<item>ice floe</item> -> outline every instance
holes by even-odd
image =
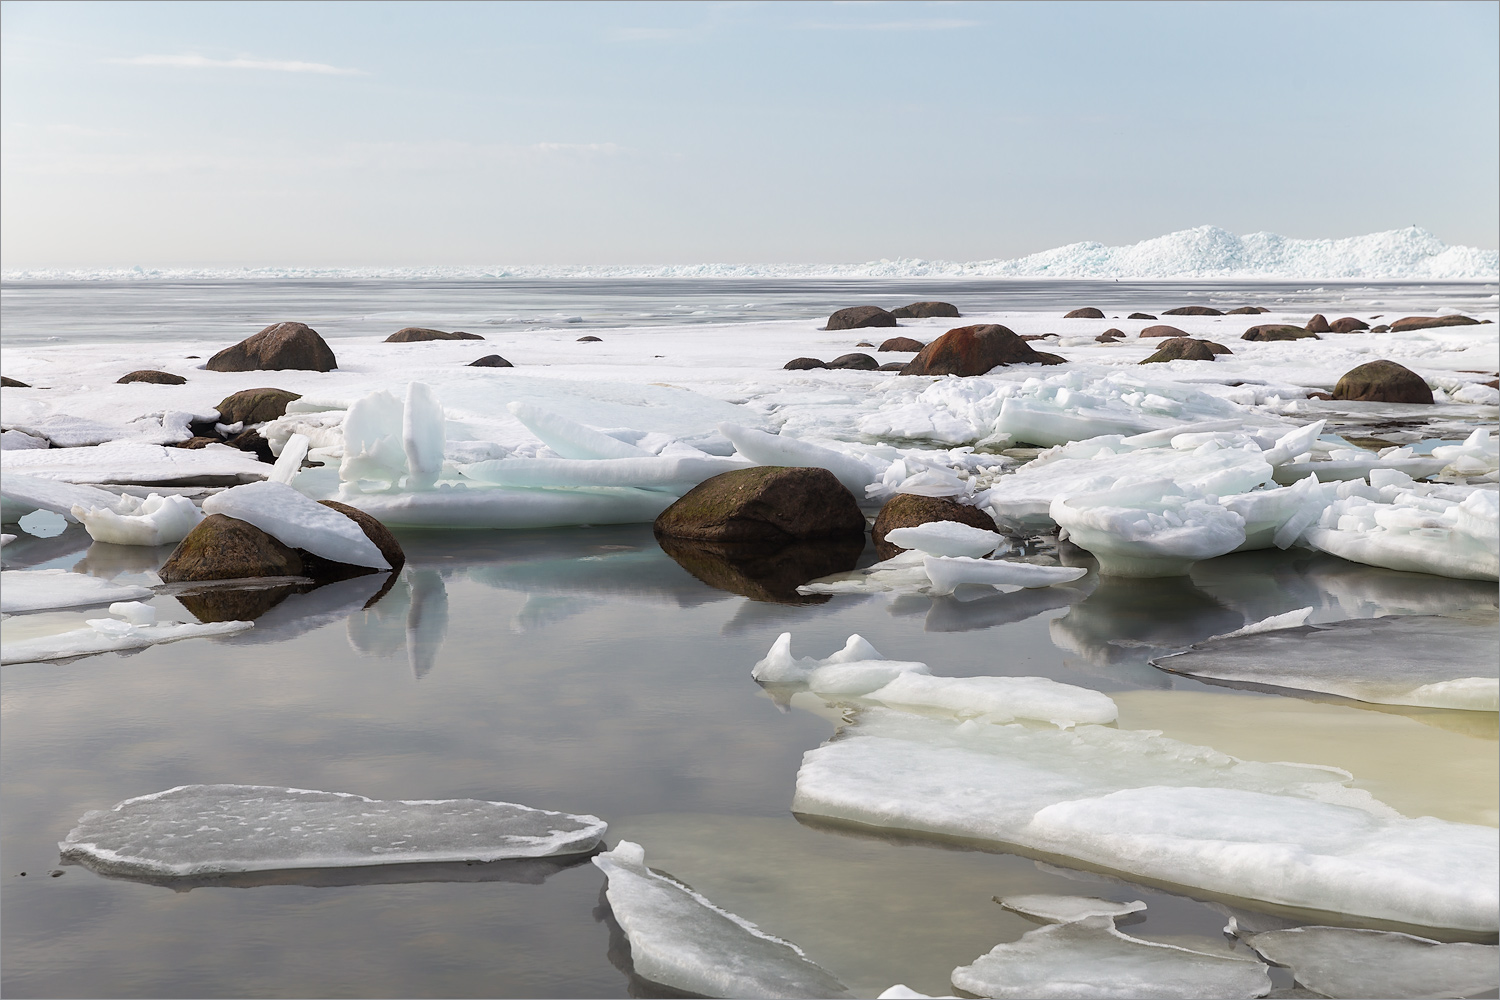
[[[9,613],[103,604],[118,601],[130,601],[151,597],[152,591],[144,586],[120,585],[92,576],[61,569],[39,569],[35,570],[6,570],[0,573],[0,611]]]
[[[290,547],[301,549],[331,561],[381,570],[390,569],[390,564],[353,518],[307,498],[288,485],[269,481],[243,485],[215,494],[204,501],[203,512],[210,514],[221,514],[250,523]]]
[[[1496,580],[1500,570],[1500,496],[1493,489],[1436,486],[1414,483],[1394,471],[1383,477],[1372,473],[1372,485],[1343,496],[1323,509],[1316,524],[1307,528],[1302,537],[1312,547],[1357,563],[1463,579]]]
[[[1223,998],[1264,996],[1272,985],[1265,965],[1257,961],[1202,952],[1175,945],[1135,938],[1118,930],[1107,914],[1043,927],[1024,934],[1018,941],[999,944],[986,955],[953,971],[952,985],[975,995],[996,998]]]
[[[252,785],[186,785],[126,800],[109,809],[87,812],[59,845],[63,858],[109,874],[147,874],[189,877],[239,872],[425,862],[488,861],[586,853],[597,846],[607,827],[598,817],[537,809],[512,803],[470,799],[378,800],[347,793]]]
[[[1141,577],[1183,576],[1194,562],[1230,553],[1243,545],[1246,539],[1244,517],[1217,503],[1218,498],[1182,486],[1170,480],[1155,480],[1093,493],[1059,497],[1050,505],[1049,515],[1066,532],[1069,541],[1089,551],[1098,561],[1101,576]]]
[[[863,568],[819,578],[796,588],[802,594],[861,594],[890,592],[950,596],[965,586],[1005,591],[1056,586],[1076,581],[1087,575],[1087,568],[1051,566],[1000,559],[987,559],[959,556],[931,556],[917,548]]]
[[[754,665],[751,676],[764,683],[804,684],[817,695],[830,698],[855,698],[960,718],[1005,723],[1022,718],[1067,727],[1083,723],[1110,723],[1118,713],[1113,700],[1099,692],[1034,676],[939,677],[931,675],[926,663],[887,660],[861,636],[851,634],[844,648],[823,659],[792,656],[791,633],[782,633],[764,658]]]
[[[123,545],[156,546],[180,542],[203,519],[204,514],[189,498],[179,495],[163,496],[154,492],[143,499],[123,494],[112,507],[92,507],[75,503],[70,512],[85,528],[95,541]]]
[[[683,884],[647,868],[642,846],[623,840],[613,849],[591,859],[607,876],[606,896],[615,919],[629,940],[631,964],[636,975],[652,983],[693,994],[714,997],[848,997],[844,985],[805,957],[798,947],[767,934],[748,921],[719,908]]]
[[[4,523],[11,524],[35,510],[46,510],[64,517],[68,522],[76,522],[71,509],[76,505],[109,509],[121,501],[119,494],[96,488],[27,475],[7,469],[0,481],[0,508],[3,512]]]
[[[251,628],[254,623],[243,621],[229,621],[200,624],[192,623],[169,623],[138,625],[116,618],[86,620],[87,627],[50,635],[18,640],[0,645],[0,663],[6,664],[41,661],[144,648],[156,644],[190,639],[231,635]]]
[[[210,481],[219,485],[251,482],[264,479],[271,467],[257,460],[253,453],[218,444],[190,450],[143,443],[113,441],[95,446],[0,452],[0,466],[8,479],[13,473],[71,483],[89,484],[108,483],[134,483],[149,484]]]
[[[1127,903],[1121,903],[1094,897],[1069,896],[1045,894],[1027,894],[997,897],[996,901],[1004,908],[1051,923],[1066,923],[1093,917],[1119,917],[1146,910],[1146,904],[1138,900]]]
[[[1242,939],[1268,961],[1291,969],[1300,984],[1330,998],[1398,998],[1467,997],[1500,988],[1500,947],[1470,943],[1443,943],[1411,935],[1377,930],[1319,926],[1303,926],[1241,935]]]
[[[982,557],[994,551],[1005,540],[1002,534],[953,521],[935,521],[915,526],[895,528],[886,533],[886,541],[909,550],[914,549],[930,555],[945,557]]]
[[[1500,708],[1500,664],[1496,660],[1497,636],[1494,624],[1434,616],[1401,616],[1309,625],[1290,618],[1305,612],[1290,613],[1280,622],[1270,622],[1196,644],[1188,650],[1151,661],[1159,668],[1208,680],[1263,685],[1332,694],[1372,703],[1493,712]]]
[[[872,707],[843,727],[837,739],[805,754],[792,805],[797,813],[872,826],[1013,845],[1082,861],[1124,874],[1231,896],[1424,926],[1490,931],[1496,929],[1499,842],[1496,829],[1425,818],[1406,819],[1360,790],[1345,787],[1346,773],[1301,765],[1248,762],[1149,732],[1085,725],[1067,731],[933,719]]]

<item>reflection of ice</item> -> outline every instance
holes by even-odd
[[[531,594],[512,620],[512,629],[519,633],[534,631],[554,623],[566,620],[600,605],[600,601],[592,599]]]
[[[1087,578],[1075,584],[997,594],[966,602],[949,597],[932,599],[927,609],[925,632],[959,632],[995,627],[1026,620],[1048,611],[1073,605],[1085,600],[1093,588],[1093,581]]]
[[[233,640],[237,644],[261,644],[287,641],[328,625],[335,624],[360,613],[360,609],[386,585],[389,575],[382,573],[364,575],[339,581],[288,596],[254,619],[258,627]]]
[[[419,680],[431,671],[446,636],[448,621],[447,594],[441,575],[433,569],[407,570],[407,578],[410,584],[411,602],[406,618],[406,642],[408,659],[415,677]]]
[[[348,617],[346,627],[349,645],[355,652],[369,656],[388,656],[397,654],[405,648],[405,624],[411,603],[411,587],[403,574],[384,596],[373,604],[356,611]]]
[[[1148,657],[1146,651],[1178,649],[1211,636],[1231,631],[1245,624],[1243,617],[1183,577],[1142,580],[1103,578],[1088,598],[1072,606],[1068,614],[1051,622],[1052,642],[1101,667],[1125,661],[1142,662]]]
[[[1470,943],[1441,943],[1425,938],[1379,930],[1308,926],[1250,934],[1244,939],[1265,958],[1291,969],[1301,985],[1330,997],[1389,997],[1394,998],[1446,996],[1465,997],[1495,990],[1500,983],[1497,967],[1500,951],[1495,946]]]

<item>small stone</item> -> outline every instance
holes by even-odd
[[[1112,328],[1095,337],[1095,341],[1103,343],[1111,343],[1126,337],[1124,332],[1116,328]]]
[[[1369,330],[1369,324],[1354,317],[1344,317],[1333,321],[1329,325],[1331,332],[1343,334]]]
[[[1187,333],[1175,327],[1168,325],[1156,325],[1144,328],[1140,333],[1138,337],[1145,338],[1178,337],[1188,337]]]
[[[123,376],[117,380],[117,384],[126,384],[139,382],[168,385],[178,385],[185,384],[187,380],[182,376],[166,372],[151,370],[137,370]]]
[[[588,342],[603,342],[601,337],[590,335],[587,335],[577,338],[577,342],[583,343]]]
[[[883,364],[879,366],[878,371],[895,372],[900,372],[905,369],[907,362],[896,361]]]

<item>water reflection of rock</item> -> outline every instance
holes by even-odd
[[[1195,585],[1190,578],[1126,579],[1103,577],[1088,598],[1072,606],[1068,614],[1049,623],[1053,643],[1080,656],[1089,663],[1100,666],[1129,663],[1143,665],[1157,651],[1182,648],[1200,640],[1237,629],[1244,624],[1244,616]],[[1140,673],[1140,679],[1152,686],[1167,686],[1171,681],[1150,680],[1150,670]]]
[[[298,869],[227,873],[222,875],[177,878],[148,874],[124,874],[112,871],[99,872],[103,877],[159,886],[183,893],[198,888],[252,888],[288,885],[322,888],[450,882],[504,882],[524,884],[540,884],[554,874],[586,863],[601,847],[590,853],[553,858],[511,859],[489,862],[446,862]],[[65,866],[79,863],[65,860]]]
[[[223,641],[239,644],[260,644],[284,642],[322,627],[339,622],[368,605],[379,601],[391,586],[395,574],[384,573],[359,576],[321,585],[305,580],[281,579],[250,587],[194,586],[173,595],[190,612],[201,621],[249,620],[257,622],[255,628]]]
[[[830,595],[804,595],[797,592],[796,587],[818,578],[854,569],[864,548],[864,538],[793,542],[785,545],[754,543],[722,543],[662,537],[659,542],[663,551],[696,578],[711,587],[744,596],[754,601],[783,604],[803,605],[826,603]]]

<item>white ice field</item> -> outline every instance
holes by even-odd
[[[1197,695],[1208,683],[1276,692],[1310,712],[1302,697],[1494,719],[1493,608],[1450,615],[1443,586],[1496,581],[1500,550],[1495,324],[1263,343],[1237,339],[1250,324],[1307,322],[1306,308],[1255,316],[1127,318],[1113,308],[1103,320],[1062,320],[1060,311],[1000,312],[833,333],[808,320],[607,329],[485,333],[486,342],[379,343],[379,337],[330,337],[339,369],[223,374],[197,367],[223,342],[8,346],[4,374],[38,387],[0,393],[5,531],[20,534],[44,512],[78,523],[102,549],[169,546],[208,513],[244,518],[293,546],[382,572],[389,565],[349,520],[311,501],[338,498],[397,528],[510,529],[648,523],[697,482],[731,469],[764,464],[826,466],[873,512],[898,492],[951,497],[989,512],[995,532],[951,524],[900,529],[888,538],[910,552],[801,587],[837,602],[927,603],[952,615],[1012,599],[1019,619],[1051,614],[1053,642],[1088,651],[1143,647]],[[931,658],[889,659],[856,635],[837,653],[775,623],[761,662],[732,665],[777,700],[837,720],[838,734],[783,774],[789,808],[808,821],[916,842],[1014,852],[1281,917],[1225,945],[1135,938],[1128,922],[1139,908],[1092,897],[1003,896],[1007,909],[1048,923],[954,962],[952,986],[982,996],[1265,996],[1270,962],[1326,996],[1365,996],[1374,980],[1405,996],[1484,993],[1493,946],[1437,942],[1493,940],[1499,907],[1494,823],[1454,821],[1384,801],[1320,755],[1226,750],[1208,737],[1172,736],[1134,721],[1132,698],[1003,667],[977,673]],[[511,834],[484,811],[502,802],[382,802],[292,788],[217,784],[247,777],[204,773],[190,789],[97,800],[61,846],[71,860],[164,878],[268,869],[493,858],[591,850],[604,824],[585,814]],[[1256,550],[1319,552],[1411,582],[1399,616],[1342,622],[1327,613],[1179,643],[1087,634],[1088,619],[1053,614],[1100,587],[1205,573]],[[719,996],[859,995],[762,915],[735,904],[736,915],[645,865],[656,849],[644,838],[595,857],[638,978],[680,991]],[[69,658],[201,636],[258,635],[290,602],[257,622],[156,623],[159,579],[8,567],[1,582],[5,664]],[[1002,368],[968,379],[843,370],[783,371],[790,358],[866,352],[882,362],[912,357],[864,346],[899,334],[928,342],[955,325],[988,322],[1057,337],[1034,346],[1067,357],[1067,366]],[[444,571],[409,567],[381,603],[325,587],[323,624],[345,621],[350,651],[404,650],[418,679],[432,668],[449,626]],[[258,428],[280,458],[275,467],[230,448],[171,449],[229,393],[261,385],[301,392],[283,417]],[[459,571],[464,582],[528,594],[537,616],[613,599],[612,573],[633,577],[635,563],[592,556],[572,586],[499,566]],[[1434,406],[1322,401],[1342,373],[1376,357],[1402,362],[1429,382]],[[1158,321],[1233,348],[1217,361],[1137,365],[1159,345],[1135,334]],[[1016,538],[1059,534],[1093,558],[1026,555]],[[114,384],[121,373],[145,367],[182,374],[185,385]],[[43,626],[41,615],[71,607],[74,627]],[[467,367],[490,352],[516,368]],[[1127,333],[1118,344],[1094,340],[1108,327]]]

